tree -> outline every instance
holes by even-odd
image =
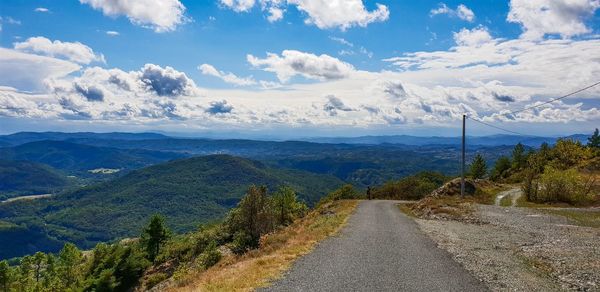
[[[272,198],[274,207],[277,224],[282,225],[287,225],[291,223],[297,217],[303,215],[301,214],[307,210],[307,206],[302,203],[297,201],[297,197],[296,194],[292,188],[285,186],[278,189],[274,194]]]
[[[477,154],[474,159],[470,167],[471,176],[475,179],[479,179],[484,177],[486,175],[487,171],[487,166],[485,161],[483,157],[479,154]]]
[[[149,260],[154,261],[160,252],[160,248],[163,243],[167,241],[170,236],[170,232],[166,226],[164,222],[164,217],[158,214],[154,214],[151,218],[147,226],[143,231],[141,237],[143,243]]]
[[[63,248],[59,253],[58,260],[58,273],[66,288],[70,288],[75,286],[79,284],[82,275],[81,266],[83,259],[82,253],[74,244],[70,243],[66,243]]]
[[[512,154],[512,167],[517,170],[520,169],[525,166],[526,160],[525,149],[523,145],[519,142],[514,148]]]
[[[0,260],[0,287],[2,287],[2,291],[9,291],[8,287],[11,281],[11,270],[9,265],[7,261],[6,260],[2,260],[1,262]]]
[[[511,167],[511,162],[509,158],[505,156],[501,156],[497,160],[491,173],[491,177],[494,181],[495,180],[501,179],[505,177],[507,172]]]
[[[242,253],[248,249],[257,247],[259,242],[260,236],[273,230],[275,225],[274,214],[271,201],[267,195],[267,190],[265,186],[258,187],[253,185],[248,190],[246,194],[239,203],[237,207],[230,212],[226,225],[230,232],[234,238],[234,248],[237,253]]]
[[[593,148],[600,149],[600,135],[599,130],[600,129],[596,128],[592,136],[588,138],[588,143],[587,145],[591,148]]]

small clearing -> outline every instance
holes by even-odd
[[[1,203],[8,203],[23,200],[32,200],[44,198],[48,198],[54,195],[50,194],[40,194],[38,195],[31,195],[21,196],[10,198],[0,202]]]

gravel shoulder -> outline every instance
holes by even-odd
[[[451,221],[415,219],[420,229],[436,242],[438,246],[452,254],[454,259],[459,262],[494,291],[562,291],[566,290],[587,291],[600,291],[600,228],[578,226],[565,217],[548,214],[536,209],[477,205],[474,214],[479,220],[479,224]]]

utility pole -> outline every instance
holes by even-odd
[[[466,115],[463,114],[462,127],[462,149],[461,170],[461,197],[464,197],[465,193],[465,133]]]

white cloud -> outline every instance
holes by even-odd
[[[228,72],[219,71],[213,66],[209,64],[203,64],[198,67],[202,74],[213,76],[223,80],[224,82],[232,84],[238,86],[248,86],[258,84],[252,77],[241,78],[232,73]]]
[[[475,18],[475,15],[473,11],[463,4],[459,4],[456,9],[452,9],[444,3],[440,3],[438,7],[431,10],[430,13],[431,17],[442,14],[446,14],[452,17],[458,17],[458,18],[469,22],[473,22]]]
[[[345,30],[355,26],[366,27],[369,23],[386,21],[389,17],[389,9],[384,5],[376,3],[376,9],[369,11],[364,5],[362,0],[349,0],[341,1],[319,0],[261,0],[261,9],[270,13],[267,18],[271,23],[282,19],[285,5],[294,5],[299,10],[306,13],[307,17],[305,23],[314,25],[321,29],[338,28]],[[246,12],[253,8],[256,2],[255,0],[219,0],[222,5],[237,12]]]
[[[88,64],[94,62],[99,62],[106,63],[103,54],[97,54],[89,47],[79,42],[63,42],[58,40],[52,41],[44,37],[32,37],[23,42],[18,42],[14,44],[14,49],[25,52],[30,52],[47,56],[63,58],[75,62],[82,64]]]
[[[110,36],[116,36],[120,35],[120,33],[116,31],[106,31],[106,34]]]
[[[80,0],[81,3],[89,5],[95,9],[100,10],[107,16],[118,16],[123,15],[127,16],[131,23],[141,26],[150,28],[157,32],[167,32],[175,30],[177,26],[182,24],[187,21],[184,15],[186,7],[178,0]]]
[[[531,39],[540,39],[549,34],[557,34],[567,38],[591,32],[591,28],[587,27],[584,21],[588,18],[593,16],[596,10],[600,8],[600,0],[511,0],[510,5],[510,10],[507,19],[510,22],[519,23],[524,29],[523,37]]]
[[[386,5],[376,4],[376,9],[372,11],[368,11],[361,0],[334,1],[324,0],[288,0],[289,4],[296,5],[298,9],[306,13],[309,17],[304,21],[309,24],[313,24],[322,29],[333,28],[339,27],[340,29],[344,30],[354,26],[366,27],[369,23],[385,21],[389,18],[389,11]]]
[[[231,9],[237,12],[248,12],[255,4],[255,0],[220,0],[220,3],[226,7]]]
[[[462,29],[458,32],[453,34],[454,39],[457,45],[464,46],[480,46],[493,41],[493,39],[489,33],[488,28],[481,26],[470,30],[465,28]]]
[[[349,47],[354,47],[354,44],[350,42],[343,38],[337,37],[332,37],[330,36],[329,38],[334,41],[339,43],[343,45],[345,45]]]
[[[326,80],[334,80],[348,77],[354,70],[353,66],[338,59],[324,54],[318,56],[313,54],[292,50],[285,50],[279,55],[271,53],[267,53],[267,57],[263,59],[258,58],[252,55],[248,55],[247,59],[250,64],[265,71],[275,73],[281,82],[286,82],[294,76],[299,75],[309,79]]]
[[[0,86],[10,86],[21,90],[30,91],[38,91],[43,89],[45,80],[52,78],[59,78],[67,75],[80,69],[80,66],[71,62],[49,57],[34,55],[10,49],[0,48]]]
[[[45,13],[50,12],[50,10],[46,8],[42,7],[38,7],[33,10],[36,12],[40,12]]]

